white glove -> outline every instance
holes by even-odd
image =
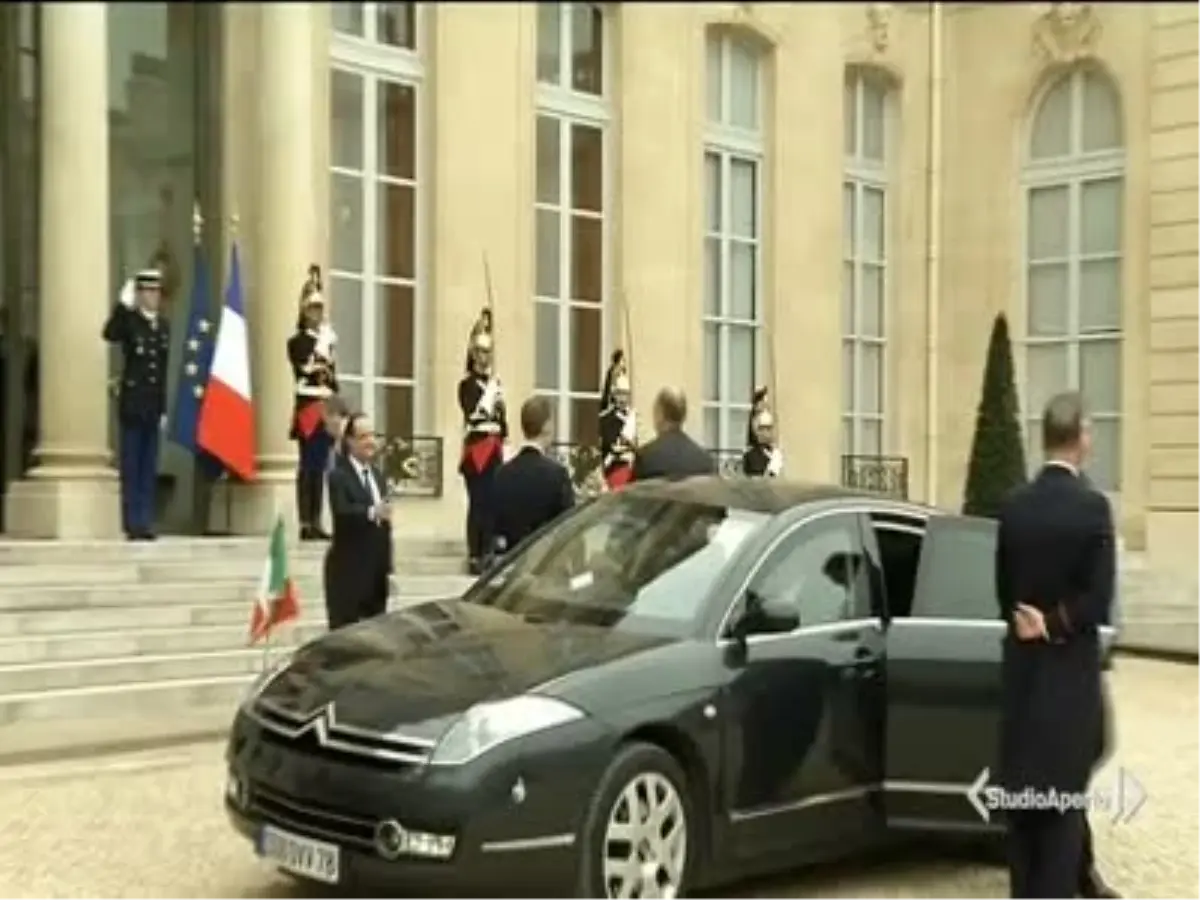
[[[632,445],[636,443],[637,430],[636,421],[636,414],[631,408],[625,417],[620,434],[621,438],[629,444]]]
[[[130,309],[134,308],[136,292],[134,279],[128,279],[122,287],[118,297],[119,304]]]
[[[783,461],[783,456],[780,448],[773,448],[770,454],[767,470],[767,474],[772,477],[777,477],[782,473]]]
[[[488,382],[481,398],[478,404],[478,409],[489,417],[493,414],[497,403],[502,399],[502,391],[500,383],[497,378],[492,378]]]

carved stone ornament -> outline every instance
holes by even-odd
[[[1033,32],[1034,49],[1046,62],[1067,65],[1093,55],[1102,30],[1101,23],[1093,3],[1051,3],[1034,23]]]
[[[890,41],[890,27],[894,4],[890,3],[869,3],[866,11],[867,21],[867,33],[872,49],[879,54],[887,51]]]

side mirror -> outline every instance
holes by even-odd
[[[744,609],[733,629],[734,640],[743,641],[752,634],[778,634],[791,632],[800,626],[799,610],[796,605],[788,600],[777,597],[766,597],[749,588],[745,596]]]

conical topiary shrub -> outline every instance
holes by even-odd
[[[1004,499],[1011,490],[1026,481],[1026,469],[1011,345],[1006,317],[1001,314],[996,317],[991,333],[983,379],[982,396],[978,407],[976,426],[969,463],[965,491],[964,514],[995,518]]]

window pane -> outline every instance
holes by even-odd
[[[886,249],[885,238],[886,216],[884,191],[864,186],[862,193],[862,239],[861,258],[874,262],[884,262]]]
[[[856,220],[855,187],[853,183],[845,183],[843,189],[843,259],[850,260],[855,258],[855,238]]]
[[[730,163],[730,212],[731,216],[730,231],[735,236],[750,238],[757,238],[757,165],[750,161],[734,159]]]
[[[331,4],[333,28],[336,32],[357,37],[362,37],[364,33],[364,14],[363,10],[364,4],[360,2],[340,2]]]
[[[564,7],[556,3],[537,3],[538,19],[537,77],[539,82],[554,84],[560,84],[561,60],[561,44],[562,12]]]
[[[1079,329],[1083,334],[1121,330],[1121,264],[1119,259],[1084,262],[1080,268]]]
[[[1070,388],[1067,348],[1065,342],[1042,345],[1028,345],[1026,352],[1026,390],[1027,416],[1039,420],[1047,402],[1055,395]]]
[[[730,261],[730,293],[728,307],[725,311],[725,315],[736,319],[754,320],[757,310],[756,296],[757,278],[756,265],[757,249],[755,245],[731,240],[729,245]]]
[[[861,290],[858,314],[857,332],[860,337],[883,337],[885,316],[884,309],[884,288],[885,272],[884,267],[865,264],[861,265]]]
[[[845,455],[853,455],[854,449],[854,419],[847,417],[843,417],[841,429],[841,452]]]
[[[1034,418],[1028,418],[1025,422],[1024,432],[1023,436],[1025,445],[1027,466],[1030,472],[1036,472],[1044,464],[1044,455],[1041,443],[1041,420]]]
[[[544,302],[535,302],[535,343],[536,347],[535,386],[540,389],[557,390],[559,386],[560,336],[560,308],[557,304]]]
[[[406,185],[380,184],[378,188],[378,258],[376,271],[382,276],[411,279],[415,277],[415,189]]]
[[[603,211],[603,135],[601,129],[577,124],[571,124],[571,159],[572,207],[577,210],[599,212]]]
[[[570,311],[571,345],[571,369],[570,388],[571,392],[598,393],[600,389],[603,314],[599,308],[586,308],[574,307]]]
[[[744,445],[748,423],[749,414],[747,408],[726,408],[727,429],[725,441],[727,449],[740,450]]]
[[[1029,191],[1028,244],[1028,258],[1032,261],[1064,258],[1068,256],[1069,200],[1068,186],[1034,189]]]
[[[720,448],[720,412],[719,408],[713,407],[706,407],[703,414],[704,426],[704,440],[707,447],[712,448]]]
[[[416,93],[412,86],[380,80],[377,87],[379,152],[378,163],[380,174],[397,178],[412,180],[416,177],[415,167],[416,151]]]
[[[331,95],[330,100],[332,112],[331,145],[331,165],[335,167],[362,170],[363,166],[364,110],[364,81],[361,76],[333,68],[331,72]]]
[[[886,144],[885,140],[886,124],[885,106],[886,92],[882,84],[874,83],[870,80],[864,80],[863,85],[862,157],[867,160],[882,162],[886,159]]]
[[[720,370],[719,343],[720,325],[706,323],[704,327],[704,399],[710,401],[717,401],[721,400],[720,389]]]
[[[854,263],[845,261],[842,268],[842,334],[851,335],[855,333],[856,324],[855,317],[854,288],[853,280],[854,276]]]
[[[603,223],[597,219],[577,215],[571,217],[571,299],[599,304],[602,299],[602,240]]]
[[[883,350],[880,345],[864,342],[859,345],[859,407],[858,412],[863,413],[878,414],[882,412],[883,384]]]
[[[708,122],[719,123],[723,121],[721,105],[722,81],[721,63],[723,42],[721,38],[715,35],[709,35],[706,44],[706,106]]]
[[[1122,218],[1122,181],[1117,178],[1086,182],[1082,186],[1082,209],[1081,213],[1082,249],[1083,254],[1119,253],[1121,248]]]
[[[1071,77],[1064,77],[1046,94],[1036,114],[1032,133],[1030,154],[1033,159],[1042,159],[1066,156],[1070,154],[1071,101]]]
[[[1048,337],[1065,335],[1068,330],[1068,268],[1066,263],[1030,265],[1028,272],[1028,334],[1037,337]]]
[[[350,272],[363,272],[363,181],[361,177],[349,176],[334,173],[332,177],[331,194],[332,268]]]
[[[384,385],[375,387],[374,425],[378,434],[392,437],[397,436],[406,437],[414,434],[413,392],[411,386]]]
[[[1121,362],[1120,345],[1116,340],[1084,341],[1079,344],[1080,372],[1079,388],[1090,411],[1097,414],[1114,413],[1121,411]]]
[[[714,153],[705,153],[705,160],[707,221],[707,228],[710,233],[720,233],[722,229],[722,218],[721,207],[722,203],[721,184],[721,157]]]
[[[411,286],[395,285],[382,285],[377,288],[377,304],[373,331],[375,343],[375,374],[388,378],[411,380],[415,378],[415,314],[414,291]]]
[[[396,47],[411,49],[416,49],[416,4],[412,2],[382,2],[377,5],[377,42]]]
[[[844,341],[842,347],[842,377],[841,388],[843,412],[851,414],[855,412],[855,367],[854,362],[855,352],[855,341]]]
[[[570,403],[571,426],[570,435],[570,440],[575,443],[586,446],[597,446],[599,442],[599,400],[588,398],[573,398]]]
[[[570,6],[571,35],[572,88],[577,91],[598,96],[602,94],[603,76],[603,15],[599,4],[577,3]]]
[[[1082,128],[1082,150],[1086,152],[1118,148],[1121,144],[1120,102],[1110,82],[1099,73],[1085,72],[1081,75],[1083,79]]]
[[[1120,441],[1120,420],[1100,420],[1092,420],[1091,430],[1092,436],[1092,453],[1085,468],[1098,490],[1114,491],[1120,488],[1120,468],[1121,464]]]
[[[364,411],[363,386],[360,380],[348,380],[339,377],[339,396],[344,400],[351,411]]]
[[[539,209],[536,213],[536,293],[540,297],[561,299],[561,252],[559,226],[561,216],[556,212]]]
[[[750,327],[729,326],[727,332],[729,343],[729,395],[723,399],[727,401],[742,402],[748,401],[753,391],[755,372],[755,329]]]
[[[705,307],[705,314],[714,316],[721,314],[721,262],[720,253],[721,243],[719,238],[705,238],[705,283],[704,287]]]
[[[856,450],[859,455],[872,456],[883,456],[882,431],[882,424],[878,419],[859,419],[859,442]]]
[[[362,339],[363,335],[363,312],[362,283],[356,280],[333,276],[329,279],[331,323],[337,335],[336,355],[338,375],[363,375]]]
[[[537,202],[556,205],[561,205],[560,119],[550,116],[537,116],[536,135]],[[546,5],[539,5],[539,9],[543,9]]]
[[[857,114],[856,97],[857,78],[847,78],[844,83],[843,123],[844,127],[844,155],[850,159],[856,155]]]
[[[759,57],[757,51],[745,41],[730,40],[730,124],[738,127],[755,130],[759,127]]]

